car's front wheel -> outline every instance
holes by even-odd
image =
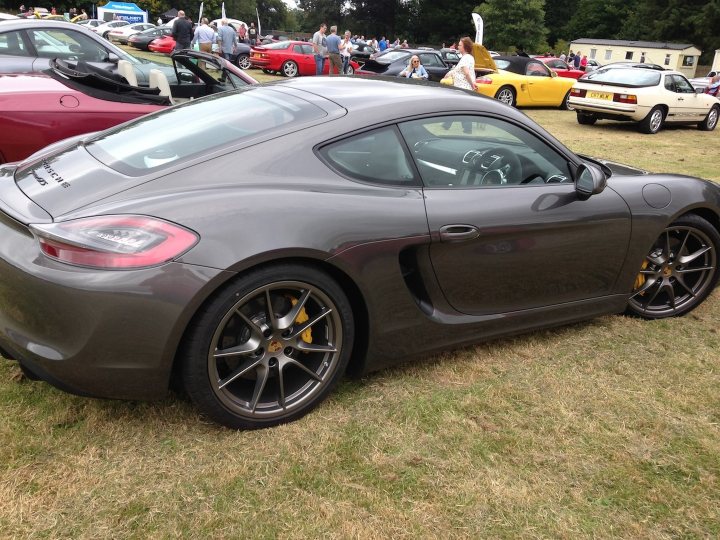
[[[710,110],[704,121],[698,124],[698,129],[705,131],[711,131],[715,129],[717,125],[720,112],[720,108],[718,105],[714,105]]]
[[[565,95],[560,105],[560,109],[563,110],[570,110],[569,101],[570,94],[570,90],[568,90],[568,91]]]
[[[720,276],[718,269],[718,250],[720,246],[720,234],[708,221],[696,215],[686,215],[666,228],[650,249],[640,268],[628,306],[628,311],[643,318],[654,319],[684,315],[702,303],[712,291]]]
[[[597,122],[597,118],[595,115],[586,113],[581,111],[577,111],[577,122],[582,125],[593,125]]]
[[[639,129],[642,133],[651,134],[657,133],[663,125],[665,114],[664,110],[660,107],[654,107],[643,120],[639,123]]]
[[[515,106],[516,101],[516,97],[515,92],[513,88],[509,86],[502,86],[496,93],[494,97],[498,100],[510,106]]]
[[[295,420],[306,414],[326,398],[346,369],[353,345],[354,327],[351,307],[341,287],[323,271],[303,265],[283,264],[252,271],[227,287],[197,315],[184,344],[180,358],[183,382],[187,392],[200,411],[216,422],[234,429],[250,429],[267,427]]]
[[[292,78],[298,76],[298,66],[295,62],[290,60],[286,60],[282,65],[281,70],[282,74],[287,77]]]
[[[246,70],[250,69],[251,65],[251,63],[249,59],[249,55],[245,54],[241,54],[236,58],[236,63],[238,67],[244,70]]]

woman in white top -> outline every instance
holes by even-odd
[[[353,47],[351,40],[351,34],[349,30],[345,32],[344,37],[339,46],[340,53],[342,61],[342,73],[347,74],[352,51]]]
[[[459,41],[457,50],[462,57],[456,66],[446,74],[446,77],[452,77],[453,81],[453,86],[469,90],[475,90],[477,86],[475,70],[475,61],[472,54],[473,46],[472,40],[468,37],[464,37]]]

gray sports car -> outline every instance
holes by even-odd
[[[576,155],[517,110],[462,90],[400,81],[310,77],[219,94],[179,105],[85,138],[57,143],[23,162],[0,167],[0,344],[5,357],[18,359],[25,372],[71,392],[109,398],[139,399],[163,397],[172,380],[180,380],[200,411],[232,429],[266,427],[299,418],[323,401],[343,374],[357,375],[405,360],[484,339],[626,311],[648,319],[682,315],[699,305],[717,285],[720,215],[720,186],[695,178],[649,173]]]

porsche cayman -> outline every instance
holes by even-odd
[[[345,373],[355,375],[480,340],[622,312],[654,319],[686,314],[703,302],[717,284],[720,217],[720,186],[700,179],[644,171],[575,154],[516,109],[462,90],[397,81],[308,77],[218,94],[163,110],[97,134],[56,143],[20,163],[0,166],[0,347],[5,357],[17,359],[26,373],[81,395],[128,399],[160,398],[177,379],[203,414],[230,428],[261,428],[297,419],[321,403]]]

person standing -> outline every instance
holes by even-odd
[[[172,32],[172,36],[176,43],[174,50],[177,51],[190,48],[193,35],[192,23],[187,19],[183,10],[178,11],[178,16],[174,22]]]
[[[378,47],[381,52],[385,51],[388,47],[388,43],[384,35],[379,42],[378,45]]]
[[[215,32],[208,24],[208,18],[203,17],[201,21],[201,25],[196,28],[194,35],[192,39],[191,46],[198,42],[200,52],[212,53],[212,46],[215,41]],[[205,62],[199,62],[198,64],[202,69],[206,69],[206,65]]]
[[[345,32],[344,37],[340,45],[340,53],[342,61],[342,72],[344,75],[348,74],[348,68],[351,57],[351,54],[353,50],[353,44],[351,38],[351,34],[349,30]]]
[[[457,50],[461,57],[457,65],[444,76],[447,77],[452,77],[454,87],[470,90],[476,90],[477,85],[475,73],[475,61],[472,54],[473,46],[472,40],[468,37],[464,37],[459,41]]]
[[[588,60],[586,55],[583,55],[581,60],[580,63],[580,68],[582,71],[586,71]]]
[[[311,42],[313,46],[316,66],[316,75],[322,75],[324,70],[324,66],[327,55],[327,42],[325,33],[327,26],[323,22],[320,26],[318,31],[314,34]]]
[[[253,46],[257,45],[257,39],[258,35],[254,23],[251,22],[247,32],[247,35],[250,42],[249,45]]]
[[[581,61],[582,56],[580,51],[578,51],[575,55],[573,59],[573,63],[575,70],[579,69]]]
[[[336,69],[338,75],[342,74],[342,63],[340,55],[340,50],[341,40],[337,33],[337,26],[334,25],[330,27],[331,34],[326,39],[326,43],[330,65],[329,66],[329,75],[333,76]]]
[[[239,29],[238,30],[238,38],[240,42],[245,43],[246,43],[247,29],[247,27],[243,24],[241,24]]]
[[[237,47],[238,39],[237,33],[235,32],[234,28],[229,25],[228,21],[225,17],[221,22],[221,26],[218,30],[218,39],[220,47],[220,51],[224,59],[230,60],[233,53]]]

